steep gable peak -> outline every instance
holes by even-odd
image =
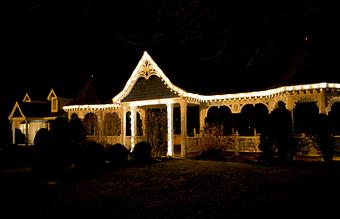
[[[139,78],[143,78],[147,80],[152,76],[154,75],[160,78],[169,89],[180,96],[185,96],[187,92],[173,84],[159,67],[156,63],[146,51],[145,50],[142,57],[138,63],[132,74],[126,84],[122,91],[118,94],[111,100],[114,102],[120,102],[126,97],[127,97],[137,82]]]
[[[9,116],[8,117],[9,121],[10,120],[14,117],[16,112],[19,112],[20,116],[20,117],[25,118],[25,116],[22,111],[21,106],[20,108],[19,104],[17,100]]]
[[[53,88],[52,88],[49,93],[47,97],[47,100],[50,101],[51,99],[52,98],[57,97],[57,96]]]
[[[31,102],[31,99],[28,93],[26,92],[22,102]]]

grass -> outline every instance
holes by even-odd
[[[338,202],[333,200],[339,198],[340,172],[340,166],[336,163],[330,166],[323,163],[297,163],[289,165],[268,166],[257,163],[211,161],[185,160],[172,160],[152,163],[141,167],[126,167],[108,171],[92,177],[80,178],[66,177],[56,184],[36,181],[29,173],[22,173],[2,179],[1,196],[2,205],[13,217],[22,214],[36,218],[50,218],[92,216],[96,218],[224,218],[253,217],[269,217],[282,218],[315,216],[317,213],[323,216],[333,215]]]

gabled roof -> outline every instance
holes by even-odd
[[[46,117],[51,115],[50,104],[49,102],[22,102],[24,103],[20,103],[20,108],[21,112],[24,116],[25,117]]]
[[[57,97],[56,93],[54,92],[53,88],[52,88],[47,97],[47,101],[48,99],[50,102],[51,98],[56,97]]]
[[[19,105],[18,101],[16,101],[16,102],[12,110],[12,111],[9,116],[8,119],[11,120],[11,118],[16,117],[22,117],[24,118],[25,116],[22,111],[22,110]]]
[[[135,101],[142,100],[146,100],[161,99],[168,98],[179,97],[179,95],[171,91],[163,81],[158,77],[154,75],[153,75],[147,79],[143,78],[145,77],[140,77],[137,81],[130,93],[121,101],[124,102]]]
[[[186,96],[187,92],[184,90],[174,85],[167,77],[154,61],[149,54],[145,51],[142,57],[133,72],[122,91],[118,94],[112,99],[113,102],[132,101],[145,99],[158,98],[168,98],[173,97]],[[147,93],[142,96],[141,93],[146,91]]]
[[[28,93],[26,93],[23,99],[23,102],[31,102],[31,98],[29,97]]]
[[[14,117],[20,117],[25,119],[27,118],[34,117],[38,118],[45,117],[54,117],[62,115],[66,112],[62,111],[56,112],[55,113],[51,113],[51,107],[49,102],[35,101],[31,101],[33,102],[23,102],[19,104],[19,102],[16,102],[13,108],[11,113],[8,118],[10,120]]]

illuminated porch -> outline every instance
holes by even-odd
[[[197,143],[204,128],[207,124],[207,120],[209,116],[209,111],[214,108],[223,108],[228,110],[231,117],[239,117],[256,108],[259,108],[268,115],[273,111],[279,102],[283,102],[288,110],[291,112],[291,117],[293,122],[292,129],[296,128],[294,122],[297,118],[294,114],[297,105],[301,103],[314,103],[319,114],[330,114],[334,105],[340,101],[340,84],[332,83],[320,83],[300,85],[285,86],[267,90],[261,91],[242,93],[215,95],[201,95],[188,92],[174,85],[166,76],[149,55],[145,52],[126,84],[122,91],[112,98],[112,104],[69,105],[62,108],[69,113],[69,118],[72,113],[77,113],[82,120],[87,113],[92,113],[96,115],[98,119],[98,125],[96,133],[88,137],[104,143],[108,141],[122,144],[129,149],[132,150],[137,143],[146,139],[145,132],[143,132],[143,136],[138,136],[137,131],[137,114],[142,118],[143,128],[145,131],[145,108],[156,107],[166,108],[167,116],[167,156],[175,156],[175,150],[180,144],[180,156],[185,157],[195,152]],[[261,131],[258,127],[250,127],[248,134],[244,134],[244,130],[239,129],[235,126],[231,125],[225,127],[232,130],[229,135],[221,136],[221,141],[225,141],[227,150],[236,150],[248,152],[260,152],[258,147]],[[105,133],[105,115],[108,113],[117,113],[120,121],[120,133],[114,136],[107,136]],[[188,106],[195,106],[199,108],[198,112],[199,124],[195,130],[193,135],[187,135],[192,129],[188,130]],[[174,134],[174,109],[176,105],[180,110],[180,134]],[[228,141],[228,137],[237,135],[237,144],[231,145]],[[130,116],[130,127],[128,127],[127,116],[129,112]],[[127,129],[131,134],[127,136]]]

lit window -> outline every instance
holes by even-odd
[[[58,110],[58,102],[56,97],[54,97],[50,100],[52,101],[51,106],[51,111],[53,112],[57,112]]]

